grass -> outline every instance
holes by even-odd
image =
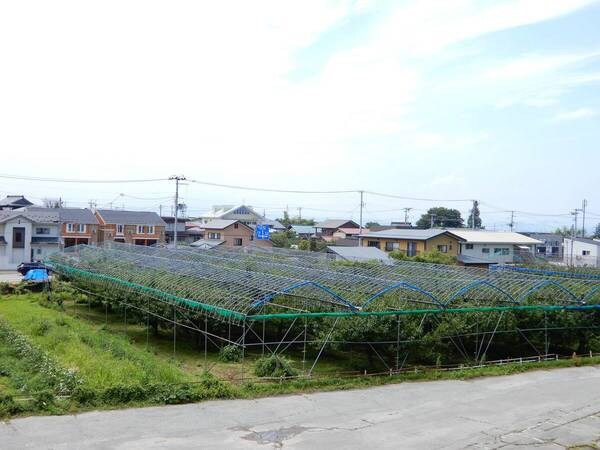
[[[40,296],[33,294],[22,296],[12,297],[0,302],[0,314],[15,329],[26,336],[36,345],[44,349],[50,349],[55,358],[65,367],[76,369],[85,380],[86,386],[93,389],[107,388],[115,384],[183,383],[191,380],[188,375],[173,365],[157,359],[147,352],[141,351],[121,336],[115,335],[103,329],[102,325],[95,326],[67,315],[57,310],[41,307],[38,301]]]
[[[174,358],[172,335],[162,334],[155,336],[148,334],[144,326],[125,323],[121,314],[106,314],[103,308],[97,308],[67,300],[63,309],[44,304],[42,294],[0,296],[0,318],[21,334],[34,346],[47,354],[63,369],[74,371],[82,382],[68,400],[34,398],[48,386],[42,374],[12,352],[8,345],[0,339],[0,416],[37,413],[61,413],[96,408],[187,402],[216,398],[252,398],[264,396],[360,388],[403,382],[456,379],[461,380],[485,376],[508,375],[525,371],[595,364],[600,364],[600,358],[577,358],[564,360],[495,366],[450,371],[422,370],[390,376],[342,377],[334,374],[346,370],[345,361],[339,358],[327,358],[320,361],[313,377],[266,382],[248,378],[240,384],[223,382],[205,373],[208,368],[217,378],[237,380],[243,372],[250,377],[254,363],[262,355],[258,349],[246,355],[243,362],[222,362],[215,348],[204,357],[203,347],[178,339]],[[7,400],[3,414],[3,396],[12,398],[19,396],[31,397],[27,408],[14,408],[14,404]],[[292,358],[296,369],[301,367],[300,354],[291,352],[286,355]]]

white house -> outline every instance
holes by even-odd
[[[235,206],[233,205],[215,205],[211,210],[194,221],[202,226],[209,222],[217,219],[224,220],[235,220],[240,222],[253,228],[257,225],[269,225],[270,229],[276,231],[282,231],[286,228],[278,221],[269,219],[253,210],[250,206],[242,205]]]
[[[464,229],[447,229],[450,233],[456,236],[461,240],[460,243],[458,261],[466,265],[478,265],[501,264],[518,262],[520,256],[525,255],[532,255],[536,245],[542,244],[542,242],[519,233],[513,232],[500,232],[480,230]]]
[[[564,238],[564,245],[563,260],[567,265],[576,266],[600,267],[600,240],[583,238]]]
[[[22,262],[29,262],[35,260],[43,260],[50,254],[59,250],[60,242],[60,222],[59,211],[55,209],[39,208],[22,208],[13,210],[0,210],[0,270],[14,270]]]

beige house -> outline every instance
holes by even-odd
[[[197,241],[190,245],[200,248],[211,248],[216,246],[235,247],[244,247],[251,244],[264,247],[272,247],[272,242],[269,240],[255,240],[254,236],[255,232],[254,228],[245,224],[238,220],[215,219],[207,222],[203,224],[204,232],[204,238]]]

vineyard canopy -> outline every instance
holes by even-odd
[[[110,291],[123,290],[192,310],[226,321],[237,322],[277,318],[292,318],[312,316],[341,316],[390,315],[526,309],[595,309],[600,295],[600,280],[593,276],[566,276],[538,271],[494,270],[404,261],[397,261],[392,264],[372,263],[351,263],[335,260],[323,253],[253,247],[245,248],[218,248],[203,250],[188,248],[172,249],[112,243],[101,246],[80,245],[52,255],[47,262],[55,272],[72,279]]]

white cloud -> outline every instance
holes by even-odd
[[[583,107],[577,109],[556,114],[552,120],[559,122],[564,121],[570,121],[592,117],[597,115],[599,113],[591,108]]]

